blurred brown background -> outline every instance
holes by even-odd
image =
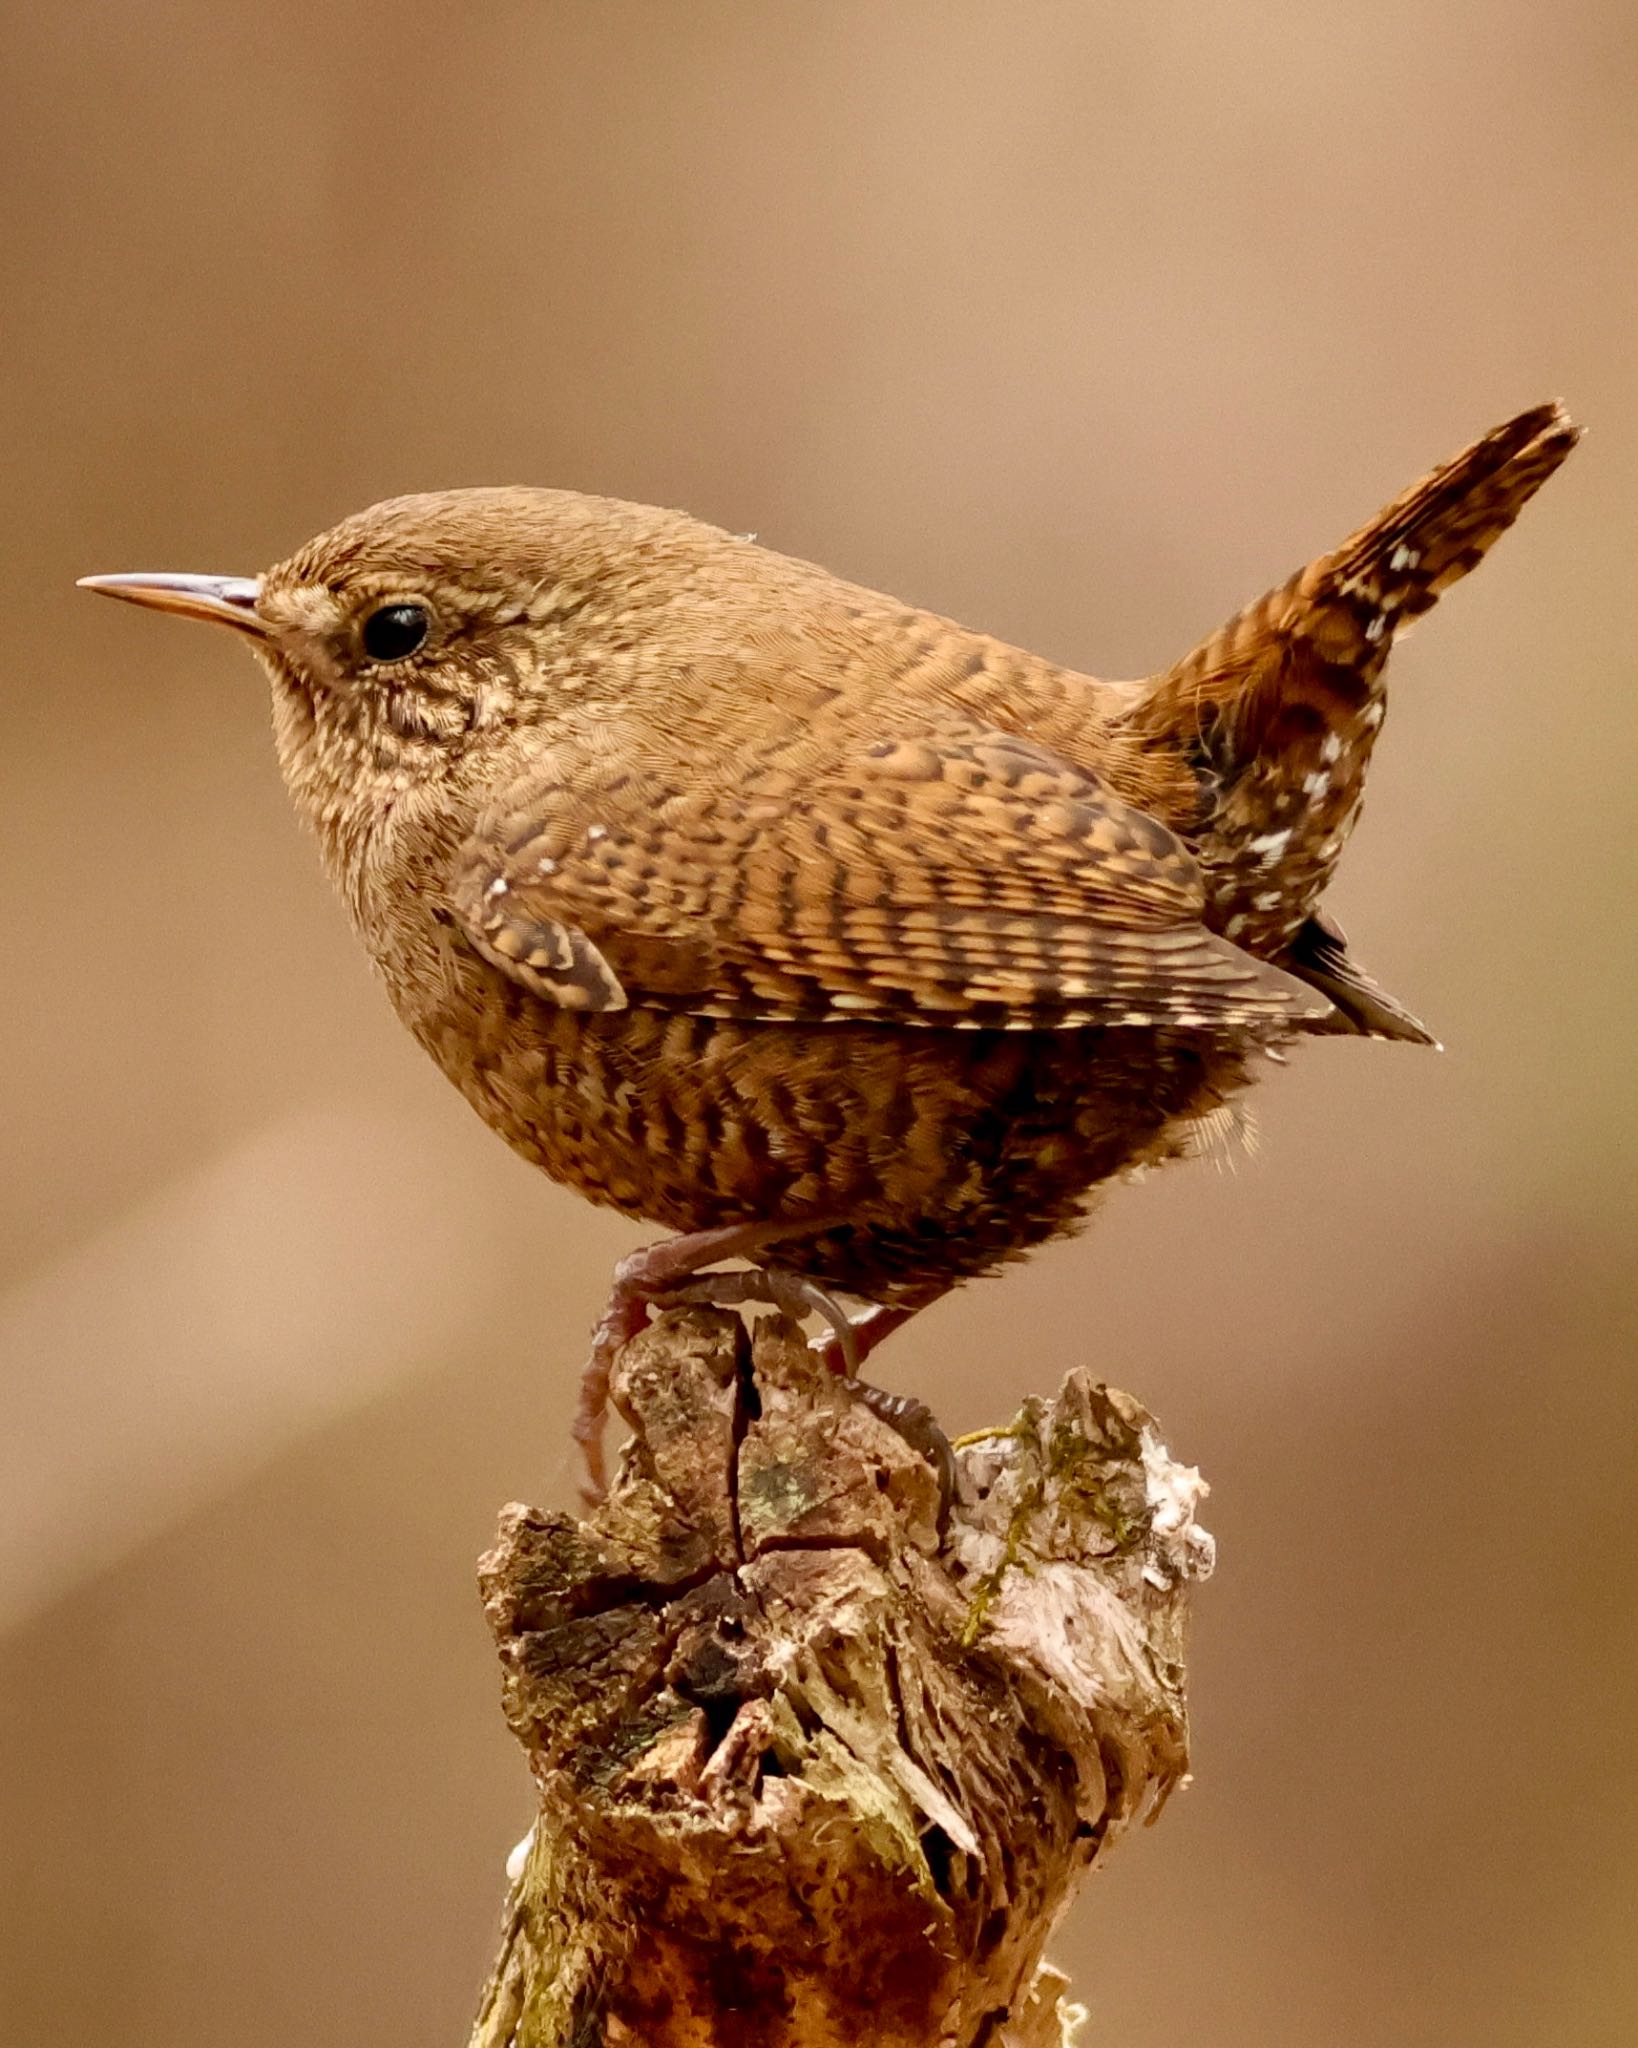
[[[1231,1178],[1196,1166],[1119,1195],[1095,1233],[934,1312],[886,1353],[883,1373],[969,1427],[1086,1356],[1144,1395],[1211,1479],[1222,1569],[1198,1602],[1196,1786],[1099,1881],[1056,1943],[1111,2046],[1629,2043],[1638,2031],[1638,1348],[1632,1063],[1638,488],[1638,17],[1629,0],[1458,6],[976,0],[425,5],[63,0],[7,12],[3,424],[4,1239],[0,1249],[0,2045],[442,2047],[462,2039],[529,1792],[501,1718],[471,1567],[507,1497],[567,1500],[564,1430],[580,1337],[633,1230],[537,1180],[483,1131],[393,1022],[285,809],[253,666],[233,644],[76,596],[75,574],[134,567],[253,571],[335,517],[397,489],[527,479],[679,504],[1061,658],[1116,674],[1157,665],[1496,418],[1561,392],[1593,434],[1496,555],[1395,657],[1395,710],[1336,904],[1368,962],[1447,1037],[1450,1055],[1321,1044],[1258,1091],[1263,1152]]]

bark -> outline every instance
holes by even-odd
[[[621,1355],[614,1395],[635,1433],[610,1496],[586,1521],[512,1505],[480,1569],[485,1606],[501,1655],[505,1712],[539,1788],[539,1818],[515,1866],[502,1949],[471,2038],[473,2048],[859,2048],[1060,2047],[1082,2017],[1041,1951],[1075,1889],[1127,1827],[1156,1815],[1187,1769],[1183,1638],[1189,1583],[1211,1569],[1212,1544],[1194,1521],[1199,1475],[1173,1463],[1138,1403],[1073,1372],[1054,1401],[1029,1400],[1014,1423],[958,1451],[958,1490],[943,1536],[933,1468],[814,1362],[794,1326],[699,1309],[666,1314]]]

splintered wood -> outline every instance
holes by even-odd
[[[932,1467],[816,1364],[793,1325],[698,1309],[671,1313],[625,1348],[614,1397],[636,1432],[609,1497],[586,1521],[512,1505],[480,1572],[503,1667],[505,1716],[531,1762],[541,1809],[512,1886],[501,1953],[472,2036],[472,2048],[859,2048],[1061,2048],[1082,2017],[1041,1950],[1082,1877],[1129,1825],[1153,1817],[1187,1770],[1183,1635],[1189,1583],[1211,1569],[1211,1541],[1195,1523],[1199,1476],[1171,1461],[1147,1414],[1129,1397],[1072,1372],[1055,1401],[1030,1401],[1007,1428],[959,1450],[957,1491],[943,1535]]]

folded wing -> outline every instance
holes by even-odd
[[[466,935],[484,955],[543,1000],[590,1013],[641,1004],[728,1018],[1016,1029],[1165,1024],[1206,1029],[1311,1024],[1331,1014],[1329,997],[1206,929],[1198,864],[1172,831],[1044,750],[1002,732],[883,740],[848,758],[771,761],[678,788],[661,773],[611,773],[605,751],[572,744],[544,750],[482,821],[459,858],[452,894]]]

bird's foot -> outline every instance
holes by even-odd
[[[793,1316],[820,1315],[830,1331],[813,1346],[856,1398],[934,1467],[940,1490],[939,1524],[942,1529],[953,1497],[956,1472],[953,1446],[925,1403],[913,1396],[892,1393],[860,1378],[857,1370],[865,1354],[915,1312],[872,1305],[853,1319],[830,1292],[805,1276],[785,1268],[772,1266],[697,1275],[679,1286],[651,1296],[651,1305],[658,1308],[686,1305],[740,1306],[770,1304]]]
[[[586,1474],[580,1493],[588,1506],[594,1506],[606,1492],[605,1429],[612,1370],[620,1350],[648,1324],[650,1308],[676,1306],[688,1302],[716,1302],[727,1306],[762,1299],[802,1315],[816,1311],[826,1317],[847,1358],[847,1316],[824,1289],[782,1269],[712,1274],[701,1271],[723,1261],[751,1256],[771,1243],[826,1227],[822,1222],[797,1224],[734,1224],[682,1235],[640,1248],[616,1263],[608,1304],[595,1327],[590,1355],[582,1372],[580,1401],[571,1433],[581,1452]],[[755,1291],[771,1282],[784,1292]]]
[[[933,1466],[940,1490],[939,1527],[943,1529],[954,1494],[956,1467],[952,1445],[928,1406],[917,1397],[893,1393],[859,1378],[857,1369],[865,1352],[914,1313],[873,1305],[854,1320],[828,1291],[803,1275],[776,1266],[697,1275],[680,1286],[649,1298],[655,1308],[687,1305],[740,1306],[768,1303],[795,1317],[818,1314],[829,1324],[829,1334],[813,1344],[853,1396]],[[870,1331],[871,1342],[861,1345],[860,1337]]]
[[[609,1303],[594,1327],[590,1353],[581,1373],[580,1398],[571,1433],[580,1450],[586,1475],[579,1490],[585,1506],[593,1507],[605,1496],[607,1479],[604,1440],[612,1369],[621,1349],[647,1325],[648,1297],[639,1289],[623,1286],[618,1266]]]
[[[692,1233],[641,1248],[616,1264],[609,1302],[594,1331],[592,1349],[582,1375],[580,1403],[572,1430],[587,1472],[581,1497],[594,1506],[607,1490],[603,1442],[613,1364],[622,1348],[646,1326],[651,1310],[689,1305],[742,1306],[767,1303],[797,1317],[819,1315],[829,1327],[813,1347],[856,1397],[933,1465],[940,1483],[941,1527],[953,1496],[956,1462],[949,1440],[923,1401],[889,1392],[859,1379],[859,1366],[881,1341],[917,1313],[913,1308],[872,1305],[853,1318],[823,1286],[788,1267],[756,1266],[722,1272],[702,1270],[726,1260],[750,1256],[783,1238],[805,1234],[820,1225],[745,1224]]]
[[[652,1293],[648,1299],[655,1308],[704,1305],[734,1307],[766,1303],[800,1319],[814,1313],[826,1320],[831,1332],[825,1343],[838,1346],[848,1377],[856,1370],[859,1357],[852,1320],[836,1298],[816,1282],[789,1269],[774,1266],[701,1273],[676,1286]]]

